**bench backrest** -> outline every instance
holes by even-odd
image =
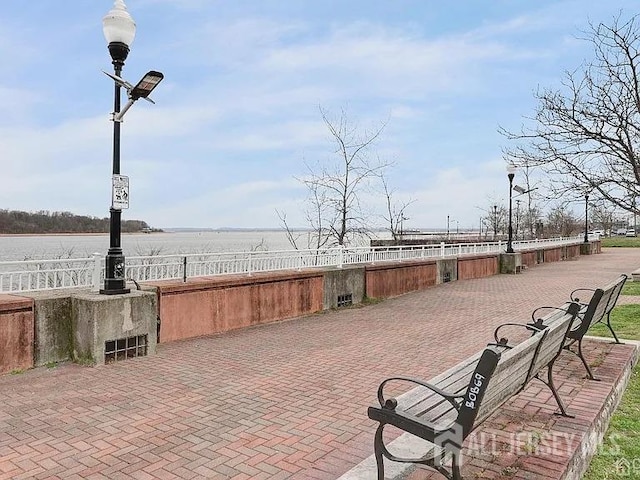
[[[566,313],[557,318],[545,328],[512,348],[502,352],[488,383],[482,393],[484,397],[478,402],[468,402],[466,394],[459,412],[457,421],[463,428],[465,435],[473,429],[473,425],[481,423],[507,400],[526,387],[528,383],[539,372],[556,359],[562,350],[567,332],[571,328],[579,309],[578,304],[572,303]],[[467,393],[474,392],[476,378],[472,376]],[[469,425],[470,420],[474,424]]]
[[[547,331],[547,335],[541,347],[533,370],[537,373],[556,359],[560,354],[565,344],[567,334],[573,326],[580,311],[580,304],[573,302],[566,307],[566,312],[560,316],[551,314],[549,320],[542,319]]]
[[[623,273],[619,278],[603,289],[606,291],[611,287],[611,294],[604,313],[608,316],[615,306],[620,295],[622,289],[628,277]]]
[[[457,423],[462,426],[464,437],[473,430],[475,424],[480,423],[504,402],[523,388],[530,376],[530,369],[543,339],[547,334],[546,330],[537,333],[510,350],[506,350],[501,353],[492,373],[483,385],[482,395],[477,398],[473,398],[474,395],[478,396],[477,387],[477,380],[484,380],[476,376],[476,371],[472,376],[458,414]],[[481,360],[488,354],[492,350],[486,349]],[[483,372],[478,372],[483,376]]]
[[[581,323],[574,329],[569,332],[568,336],[573,339],[580,340],[587,332],[592,325],[601,321],[614,307],[618,297],[626,279],[626,276],[621,276],[618,280],[610,284],[603,288],[596,288],[584,313],[581,317]]]

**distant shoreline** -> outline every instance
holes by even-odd
[[[14,234],[0,233],[0,237],[23,237],[46,236],[109,236],[109,232],[69,232],[67,233],[26,233]],[[146,235],[156,233],[172,233],[170,232],[143,232],[122,232],[122,235],[144,234]]]

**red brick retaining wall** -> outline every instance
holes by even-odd
[[[437,269],[435,261],[427,262],[401,262],[389,264],[365,266],[365,274],[366,296],[373,298],[384,298],[422,289],[436,285]]]
[[[166,282],[156,283],[158,294],[159,316],[161,320],[160,337],[162,342],[170,341],[223,332],[235,329],[284,319],[321,311],[323,306],[323,274],[320,270],[313,272],[293,272],[202,278],[189,279],[186,283],[179,282]]]
[[[458,280],[479,278],[499,274],[499,255],[491,255],[491,256],[467,258],[462,258],[458,260]]]
[[[34,318],[33,299],[0,294],[0,374],[13,370],[31,368],[34,364],[33,358],[34,344]]]

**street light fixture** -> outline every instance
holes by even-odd
[[[120,77],[103,71],[108,76],[114,80],[118,84],[126,89],[129,100],[120,112],[113,114],[112,120],[115,122],[123,122],[124,115],[138,99],[142,98],[155,105],[155,103],[149,96],[151,93],[164,77],[161,72],[153,71],[149,71],[134,87],[132,84]]]
[[[138,84],[133,86],[120,77],[126,59],[135,36],[136,24],[127,10],[123,0],[115,0],[113,8],[109,11],[103,19],[103,31],[108,47],[114,69],[114,74],[106,74],[114,79],[113,143],[112,179],[114,196],[110,210],[110,246],[105,259],[105,271],[104,288],[100,290],[101,294],[113,295],[129,293],[130,289],[126,288],[125,269],[125,259],[121,246],[121,208],[128,208],[128,178],[120,176],[120,128],[123,116],[136,100],[143,98],[151,101],[148,97],[151,92],[163,78],[162,74],[154,71],[148,72]],[[121,87],[126,88],[129,98],[129,102],[121,112]],[[126,189],[124,200],[116,201],[116,184],[121,189]]]
[[[537,187],[536,187],[529,189],[525,189],[525,188],[518,185],[514,185],[513,188],[514,191],[518,192],[519,195],[518,196],[529,193],[535,190],[537,190]]]
[[[507,165],[507,174],[509,181],[509,214],[508,237],[508,241],[507,246],[506,253],[514,253],[512,244],[513,240],[512,212],[513,183],[513,180],[515,176],[516,168],[514,165]]]

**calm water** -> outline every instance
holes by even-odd
[[[215,232],[185,232],[142,234],[127,234],[122,236],[122,246],[125,256],[144,256],[154,254],[164,255],[175,254],[257,250],[288,250],[292,248],[288,241],[284,232],[278,231],[217,231]],[[0,261],[51,259],[60,258],[85,258],[96,252],[106,255],[109,245],[109,234],[100,235],[64,235],[0,237]],[[301,233],[300,248],[306,248],[306,233]]]

